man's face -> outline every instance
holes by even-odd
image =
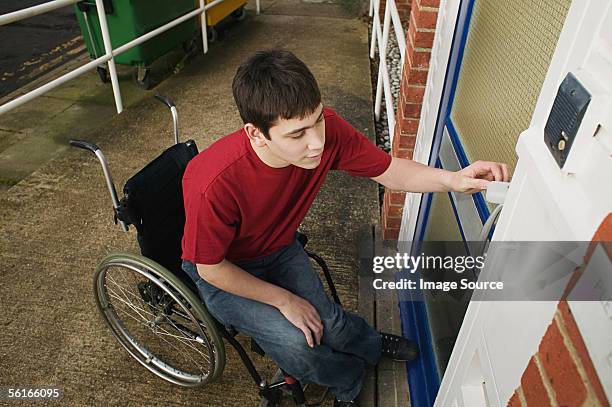
[[[279,119],[277,124],[270,128],[269,132],[270,140],[264,140],[270,152],[278,159],[292,165],[306,169],[311,169],[315,168],[320,164],[325,142],[325,124],[323,116],[323,106],[320,105],[312,114],[302,119],[288,119],[290,120]]]

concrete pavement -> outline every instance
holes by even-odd
[[[107,156],[117,187],[172,143],[172,124],[168,109],[152,98],[154,92],[134,88],[126,77],[122,83],[126,111],[116,116],[109,86],[97,83],[95,71],[0,118],[0,178],[12,180],[0,197],[0,330],[0,385],[58,386],[64,389],[63,405],[141,405],[258,406],[258,394],[236,353],[228,346],[226,371],[219,381],[200,389],[183,389],[159,380],[135,362],[118,344],[99,316],[92,296],[92,276],[98,262],[112,251],[137,251],[134,232],[125,235],[112,222],[112,209],[99,164],[91,154],[64,147],[71,136],[97,143]],[[252,11],[244,22],[228,26],[206,56],[198,56],[177,74],[168,78],[154,90],[173,98],[178,108],[182,138],[193,138],[201,149],[241,125],[231,94],[231,80],[239,63],[254,50],[276,47],[292,50],[309,65],[319,82],[325,105],[331,106],[358,129],[373,138],[373,127],[367,25],[357,17],[362,8],[347,0],[323,3],[294,0],[262,1],[262,14],[256,17]],[[301,229],[311,237],[310,248],[328,261],[345,308],[358,310],[359,242],[372,238],[373,227],[378,223],[378,200],[376,184],[335,172],[330,174]],[[274,368],[270,360],[253,355],[255,363],[269,379]]]

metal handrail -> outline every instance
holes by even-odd
[[[114,57],[136,46],[149,39],[162,33],[187,20],[200,15],[202,31],[203,51],[205,55],[208,51],[208,44],[206,18],[206,11],[226,0],[218,0],[205,4],[205,0],[199,0],[200,7],[185,14],[115,49],[112,48],[104,7],[103,0],[95,0],[105,51],[105,54],[55,79],[0,106],[0,114],[5,113],[59,86],[68,81],[96,68],[102,64],[107,63],[112,86],[117,113],[122,113],[123,107]],[[81,0],[53,0],[48,2],[6,14],[0,15],[0,26],[52,11],[76,3]],[[256,14],[260,13],[260,0],[256,0]]]
[[[377,79],[376,95],[374,109],[376,120],[380,119],[382,96],[384,91],[387,120],[389,131],[390,144],[392,145],[393,141],[395,121],[395,111],[393,107],[393,100],[386,56],[391,20],[393,23],[393,30],[396,37],[400,53],[400,79],[402,73],[404,62],[406,46],[406,39],[397,8],[394,0],[385,0],[385,12],[382,31],[381,28],[379,12],[380,6],[380,0],[370,0],[369,16],[373,18],[372,31],[372,36],[370,50],[370,58],[374,60],[377,44],[379,51],[379,67]]]

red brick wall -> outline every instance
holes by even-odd
[[[391,151],[393,156],[404,158],[412,158],[420,117],[421,108],[429,67],[429,63],[437,19],[439,0],[412,0],[409,10],[408,29],[406,41],[406,51],[400,88],[393,143]],[[405,196],[403,192],[386,189],[383,201],[382,216],[383,239],[392,240],[398,238]]]
[[[532,357],[522,376],[519,387],[508,402],[508,407],[536,407],[559,406],[575,407],[590,406],[604,406],[609,407],[610,403],[605,394],[581,333],[566,300],[561,300],[558,305],[557,310],[553,319],[540,343],[537,353]],[[608,254],[612,259],[612,213],[604,221],[593,238],[593,242],[584,261],[588,263],[594,248],[597,244],[603,244]]]

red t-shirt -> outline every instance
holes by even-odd
[[[183,189],[186,217],[186,221],[182,243],[183,259],[200,264],[217,264],[225,258],[231,261],[253,259],[270,254],[288,245],[293,241],[295,233],[311,205],[329,170],[343,170],[354,176],[373,177],[381,175],[390,165],[391,157],[372,143],[329,108],[324,108],[325,130],[325,145],[320,165],[313,169],[304,169],[292,165],[282,168],[272,168],[263,163],[253,150],[244,128],[218,140],[191,160],[183,177]]]

